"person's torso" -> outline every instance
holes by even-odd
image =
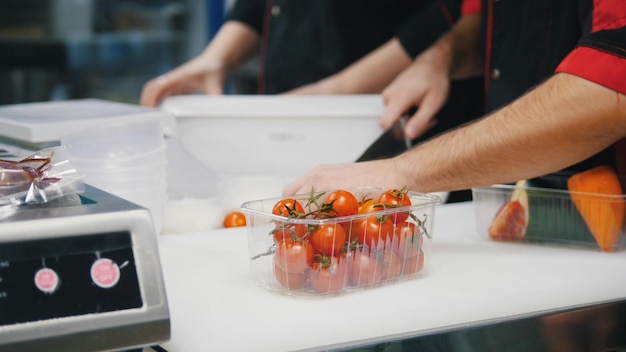
[[[487,93],[487,107],[490,111],[507,104],[552,75],[558,65],[575,47],[583,32],[586,20],[580,18],[579,0],[484,0],[482,9],[483,23],[483,38],[485,38],[485,70]]]
[[[393,37],[396,29],[422,6],[425,1],[405,0],[382,1],[378,0],[276,0],[268,2],[262,35],[263,45],[260,70],[262,83],[261,93],[270,94],[280,93],[293,88],[319,80],[340,71]]]
[[[592,4],[591,0],[482,0],[483,32],[485,55],[485,79],[487,111],[492,111],[513,101],[551,76],[561,61],[574,49],[584,33],[590,31]],[[596,155],[564,170],[565,173],[585,170],[598,165],[609,164],[616,167],[625,156],[611,146]]]

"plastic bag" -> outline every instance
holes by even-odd
[[[44,203],[71,194],[84,193],[83,176],[71,165],[64,147],[54,147],[41,150],[19,161],[5,160],[0,159],[0,207],[14,205],[37,203]]]

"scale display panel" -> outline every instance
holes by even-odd
[[[132,247],[130,232],[115,232],[81,236],[63,237],[7,243],[0,246],[0,325],[5,325],[72,316],[139,308],[143,305]]]

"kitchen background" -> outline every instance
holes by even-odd
[[[0,104],[8,104],[40,101],[94,98],[131,103],[138,103],[143,84],[148,80],[161,74],[199,54],[222,23],[223,15],[232,5],[232,1],[213,0],[1,0],[0,5]],[[228,87],[228,93],[249,93],[254,91],[254,59],[250,64],[235,73]]]

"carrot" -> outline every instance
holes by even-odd
[[[596,241],[602,251],[610,252],[619,241],[624,222],[625,204],[623,193],[618,176],[610,166],[599,166],[583,172],[575,174],[568,179],[568,188],[572,200]]]

